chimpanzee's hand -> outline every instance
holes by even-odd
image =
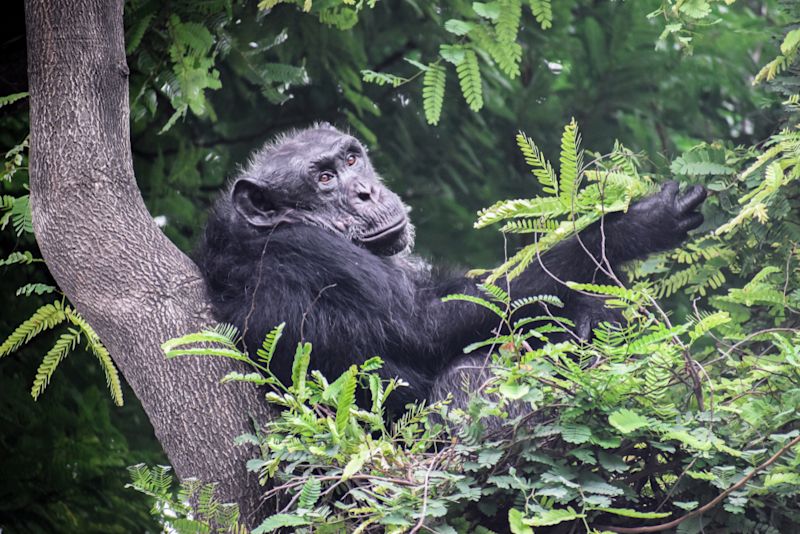
[[[625,215],[621,216],[618,238],[622,240],[628,258],[642,257],[647,254],[676,247],[686,238],[689,231],[701,225],[703,221],[703,215],[696,210],[707,197],[706,189],[699,185],[691,186],[684,192],[680,194],[678,183],[671,181],[664,184],[659,192],[633,204]]]
[[[610,323],[623,324],[624,320],[621,311],[617,308],[611,308],[605,306],[606,299],[598,296],[583,294],[575,291],[569,298],[569,304],[566,312],[568,316],[572,317],[575,324],[573,332],[580,340],[587,342],[591,341],[593,337],[593,330],[601,323],[606,322]]]

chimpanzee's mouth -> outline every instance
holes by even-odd
[[[361,236],[359,240],[365,245],[372,247],[380,246],[393,241],[404,231],[407,225],[407,218],[402,217],[374,232]]]

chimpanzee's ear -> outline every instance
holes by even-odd
[[[273,227],[279,218],[277,208],[270,197],[269,193],[263,186],[249,179],[240,179],[235,182],[231,192],[231,200],[236,211],[242,217],[251,225],[257,227]]]

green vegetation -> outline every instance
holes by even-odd
[[[478,269],[486,298],[473,303],[495,309],[508,330],[478,348],[492,352],[495,380],[463,413],[442,405],[417,407],[392,425],[382,419],[383,400],[400,384],[376,379],[377,358],[331,382],[307,367],[310,346],[298,347],[292,385],[284,388],[267,371],[280,328],[267,335],[257,373],[219,378],[266,384],[280,415],[269,427],[240,439],[263,451],[248,467],[276,485],[269,493],[275,512],[259,529],[394,531],[479,532],[482,525],[520,533],[563,527],[583,531],[674,523],[671,531],[792,532],[799,522],[800,405],[800,247],[800,154],[798,72],[800,9],[791,2],[691,0],[615,2],[517,0],[390,3],[358,0],[163,3],[133,0],[126,3],[126,39],[131,78],[132,143],[137,177],[148,207],[174,242],[189,251],[217,189],[252,149],[279,131],[324,119],[349,128],[371,145],[375,166],[414,209],[421,253]],[[10,40],[2,46],[9,74],[0,85],[0,146],[6,154],[0,178],[0,293],[7,304],[0,315],[0,474],[0,528],[9,532],[154,531],[165,521],[179,532],[243,530],[235,508],[218,503],[211,487],[188,481],[174,494],[165,468],[131,467],[133,491],[124,488],[126,465],[164,462],[133,394],[121,411],[111,411],[126,388],[93,330],[59,293],[36,252],[27,193],[27,110],[24,71],[12,67],[24,54]],[[558,301],[544,295],[522,302],[502,289],[503,276],[513,277],[549,246],[607,213],[622,210],[666,178],[705,186],[713,193],[703,208],[707,223],[682,247],[631,266],[619,286],[575,285],[574,289],[606,297],[629,321],[623,326],[600,325],[592,342],[530,343],[568,326],[541,321],[533,311],[543,301],[557,314]],[[189,336],[166,346],[169,355],[200,353],[242,358],[234,332],[225,328]],[[486,423],[500,418],[504,429],[487,435]],[[500,260],[505,240],[511,255],[496,269],[486,269]],[[503,235],[472,228],[498,225]],[[24,20],[16,18],[16,36],[24,35]],[[368,410],[355,404],[356,397],[370,399]],[[147,501],[155,504],[156,520],[147,515]],[[112,396],[99,394],[105,380]]]
[[[222,379],[270,386],[265,399],[282,410],[276,420],[243,439],[259,446],[263,456],[247,464],[264,483],[272,483],[265,496],[279,499],[278,510],[254,531],[267,532],[283,527],[335,532],[402,532],[423,526],[443,532],[471,532],[487,527],[521,533],[564,523],[580,524],[589,532],[642,525],[645,520],[689,533],[712,527],[747,533],[761,529],[791,530],[797,523],[800,482],[797,472],[800,429],[796,429],[800,359],[796,356],[800,333],[787,319],[800,294],[798,272],[771,266],[745,271],[742,260],[764,244],[754,237],[769,217],[770,193],[778,195],[785,176],[797,176],[800,155],[785,133],[775,135],[782,149],[740,159],[730,176],[760,176],[739,197],[740,213],[716,231],[701,234],[680,249],[630,267],[633,282],[607,285],[569,283],[572,289],[605,297],[607,305],[622,309],[625,325],[600,324],[589,344],[576,339],[549,343],[548,334],[569,331],[572,324],[549,311],[562,305],[557,298],[546,295],[517,299],[492,281],[514,277],[546,247],[607,213],[623,210],[649,187],[639,176],[635,158],[620,145],[610,156],[595,158],[596,169],[584,170],[575,122],[564,128],[559,176],[529,137],[520,133],[518,143],[547,196],[499,203],[481,212],[476,226],[508,221],[502,230],[542,236],[488,275],[480,287],[486,298],[453,294],[444,300],[462,300],[490,309],[504,326],[503,334],[464,348],[465,353],[488,348],[495,377],[465,410],[448,410],[447,403],[413,407],[403,418],[387,426],[383,407],[386,397],[402,383],[382,383],[374,371],[380,359],[370,360],[329,383],[318,371],[309,372],[310,344],[298,346],[290,386],[283,386],[268,368],[284,325],[267,334],[253,374],[232,373]],[[204,354],[249,361],[239,349],[236,330],[223,327],[169,341],[164,347],[167,357]],[[675,294],[679,289],[692,298],[692,311],[681,316],[667,313],[655,299],[657,295]],[[717,175],[718,166],[693,166],[696,175]],[[369,411],[355,404],[359,386],[368,399]],[[745,214],[759,198],[763,220]],[[794,246],[784,251],[790,265],[799,258]],[[730,281],[722,274],[737,265]]]

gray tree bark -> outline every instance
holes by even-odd
[[[30,195],[34,227],[39,247],[54,278],[81,314],[93,325],[143,406],[178,476],[218,482],[221,498],[238,503],[252,525],[260,491],[255,476],[246,472],[245,461],[253,452],[233,444],[235,436],[251,430],[251,417],[263,422],[268,410],[256,389],[245,384],[220,386],[219,381],[229,370],[244,371],[232,361],[208,358],[165,359],[159,345],[167,339],[197,330],[212,322],[207,295],[198,268],[163,235],[146,209],[134,178],[129,133],[128,69],[124,52],[123,0],[25,0],[30,94]]]

